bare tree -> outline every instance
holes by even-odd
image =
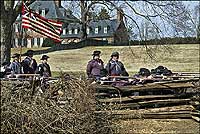
[[[123,12],[125,19],[131,21],[137,29],[138,33],[141,39],[141,30],[140,26],[141,20],[145,20],[149,22],[154,30],[156,31],[158,37],[160,37],[164,36],[163,31],[168,31],[168,30],[165,24],[168,23],[172,23],[173,18],[174,19],[178,19],[179,16],[185,14],[187,9],[185,8],[181,8],[183,7],[181,2],[175,1],[174,2],[170,1],[115,1],[106,1],[108,0],[98,1],[99,0],[91,1],[82,0],[78,1],[74,1],[70,2],[80,9],[80,22],[82,26],[81,31],[81,36],[82,40],[87,38],[86,28],[90,20],[88,18],[89,12],[94,9],[96,5],[101,5],[105,6],[108,10],[113,11],[113,9],[115,9],[119,11],[124,8],[127,10]],[[16,19],[21,10],[21,2],[19,2],[14,8],[14,1],[10,0],[5,0],[3,1],[1,0],[1,62],[10,60],[12,33],[13,32],[12,27],[13,23]],[[159,18],[163,24],[164,25],[159,25],[155,23]],[[146,9],[142,9],[141,7],[141,3],[145,3],[147,8]],[[179,25],[184,26],[184,23],[180,21]],[[190,28],[190,24],[188,24],[186,28]],[[141,19],[135,19],[136,16]],[[174,9],[179,12],[177,14]]]
[[[22,5],[22,1],[18,1],[18,2],[15,6],[15,1],[13,0],[1,0],[1,64],[6,61],[9,62],[10,60],[11,48],[13,28],[13,24],[15,21],[17,17],[21,11]],[[34,1],[29,0],[27,3],[28,4],[29,4]]]
[[[11,47],[12,31],[13,31],[12,28],[13,23],[16,19],[18,15],[21,10],[21,5],[19,4],[14,7],[14,1],[3,0],[3,1],[1,0],[1,63],[5,61],[9,61],[10,59]]]

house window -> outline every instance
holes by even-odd
[[[37,38],[37,45],[40,46],[40,38]]]
[[[45,39],[41,38],[40,39],[40,47],[42,47],[43,41]]]
[[[18,29],[18,24],[15,24],[15,32],[19,32]]]
[[[89,34],[90,30],[91,29],[87,28],[86,33]]]
[[[75,29],[74,33],[77,34],[78,34],[78,29]]]
[[[45,17],[45,9],[43,9],[41,15],[41,16]]]
[[[15,38],[15,46],[18,46],[18,38]]]
[[[32,38],[31,41],[31,46],[35,45],[34,44],[34,38]]]
[[[69,30],[69,34],[72,34],[72,30]]]
[[[107,33],[107,27],[104,27],[104,33]]]
[[[95,34],[98,34],[98,28],[99,27],[95,28]]]
[[[37,45],[38,41],[37,43],[37,38],[34,38],[34,46],[38,46]]]
[[[63,31],[63,35],[66,35],[66,28],[64,28]]]

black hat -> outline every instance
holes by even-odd
[[[96,56],[100,55],[101,51],[94,51],[92,55],[95,56]]]
[[[51,57],[48,57],[50,56],[45,55],[44,54],[40,60],[45,60]]]
[[[6,62],[6,61],[2,63],[2,66],[5,66],[10,64],[10,62]]]
[[[115,56],[119,56],[119,53],[117,52],[113,52],[111,55],[111,57]]]
[[[32,50],[26,50],[28,51],[24,54],[28,56],[29,55],[33,55],[34,51]]]
[[[16,53],[11,56],[13,58],[20,57],[20,54]]]

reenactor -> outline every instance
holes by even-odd
[[[104,68],[104,64],[102,60],[100,58],[101,51],[94,51],[92,55],[94,57],[88,62],[86,71],[88,78],[96,78],[94,79],[99,80],[101,76],[101,72]]]
[[[0,78],[7,78],[7,75],[8,77],[11,73],[11,70],[9,66],[10,66],[10,62],[3,62],[1,66]]]
[[[34,74],[36,70],[37,66],[37,63],[35,59],[33,59],[33,55],[34,51],[33,50],[29,50],[24,54],[27,56],[22,62],[23,70],[24,74]]]
[[[20,54],[16,53],[12,55],[13,61],[11,63],[9,68],[11,69],[11,77],[15,77],[15,74],[21,74],[22,72],[22,67],[20,62],[19,61]]]
[[[49,58],[51,58],[49,56],[45,55],[43,55],[40,60],[41,60],[41,63],[38,65],[36,73],[40,74],[40,76],[42,76],[46,78],[51,77],[51,72],[49,64],[47,63],[48,59]]]
[[[129,76],[129,75],[126,70],[122,62],[120,61],[119,60],[119,54],[118,52],[114,52],[111,54],[111,58],[106,66],[106,70],[107,70],[109,76]]]

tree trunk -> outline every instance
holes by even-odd
[[[9,6],[13,4],[7,4],[9,5],[4,4],[5,8],[3,10],[1,7],[1,64],[6,61],[9,62],[10,60],[11,48],[12,32],[13,16],[13,12],[12,8],[14,7],[7,7],[5,6]]]
[[[22,3],[18,3],[14,9],[14,2],[16,1],[10,0],[1,0],[1,32],[1,64],[6,61],[9,62],[10,60],[12,42],[13,24],[13,23],[16,19],[18,15],[21,11]]]
[[[5,62],[6,60],[7,62],[10,61],[11,46],[12,32],[12,23],[8,21],[10,20],[5,21],[4,22],[2,18],[1,21],[1,63]]]
[[[87,34],[86,31],[87,23],[86,25],[87,21],[86,18],[87,20],[87,13],[86,12],[87,8],[86,10],[87,6],[87,0],[86,2],[83,0],[80,1],[81,13],[81,40],[83,40],[87,38]]]

